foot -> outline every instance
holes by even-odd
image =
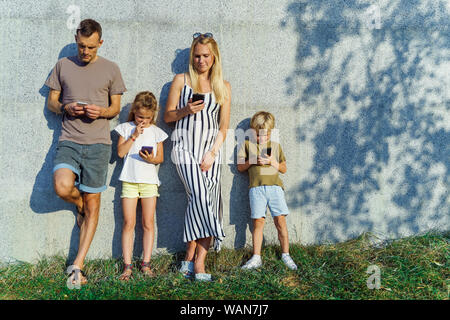
[[[297,270],[297,266],[293,260],[290,256],[289,254],[282,254],[282,260],[285,265],[291,270]]]
[[[119,280],[123,281],[127,281],[130,280],[132,273],[132,264],[125,264],[124,269],[122,274],[120,275]]]
[[[251,259],[242,267],[242,269],[247,270],[255,269],[261,267],[262,265],[262,261],[261,256],[257,255],[253,255]]]
[[[194,262],[190,261],[182,261],[181,264],[181,268],[180,266],[179,272],[182,273],[185,278],[190,278],[194,277]]]
[[[69,276],[67,283],[69,283],[73,285],[83,285],[87,284],[87,279],[82,270],[76,265],[72,265],[68,267],[66,271]]]
[[[196,273],[195,276],[195,281],[203,281],[208,282],[212,281],[212,279],[211,274],[203,273]]]
[[[143,276],[154,277],[155,275],[151,269],[150,266],[150,262],[142,262],[141,267],[141,272],[145,275]]]

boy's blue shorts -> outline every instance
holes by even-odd
[[[268,206],[273,218],[274,217],[284,215],[288,215],[289,213],[285,198],[284,191],[280,186],[275,185],[271,186],[262,186],[254,187],[250,188],[249,193],[250,204],[251,210],[251,218],[254,219],[265,218],[266,214],[266,210]]]
[[[99,193],[107,189],[106,182],[107,178],[108,166],[111,155],[111,145],[101,144],[83,145],[65,140],[58,143],[54,164],[53,172],[59,169],[64,168],[70,169],[76,176],[75,184],[80,191],[90,193]]]

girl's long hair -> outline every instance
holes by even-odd
[[[194,67],[194,52],[195,46],[199,43],[208,45],[209,49],[214,56],[214,63],[209,71],[209,75],[211,86],[217,102],[221,105],[229,98],[229,94],[226,86],[223,79],[221,57],[219,49],[216,41],[211,37],[207,37],[199,36],[193,40],[190,50],[189,67],[189,73],[193,90],[195,92],[199,92],[198,78],[198,74]]]
[[[143,108],[148,110],[153,111],[153,117],[151,123],[152,124],[156,124],[157,112],[157,102],[156,98],[153,93],[152,93],[148,91],[142,91],[137,94],[131,106],[131,108],[128,117],[128,122],[136,120],[135,119],[135,113],[137,109]]]

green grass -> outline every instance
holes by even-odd
[[[239,268],[251,255],[251,251],[247,249],[234,250],[224,249],[218,253],[210,252],[207,259],[207,271],[213,274],[215,281],[211,283],[199,283],[185,279],[176,272],[182,257],[182,253],[152,257],[152,267],[158,276],[150,279],[144,278],[135,267],[133,279],[126,283],[117,280],[122,268],[122,263],[119,259],[96,260],[88,260],[84,269],[90,283],[79,290],[71,290],[66,287],[66,257],[58,256],[42,259],[36,264],[15,264],[0,269],[0,299],[42,299],[46,300],[111,299],[228,299],[236,300],[276,299],[421,299],[448,300],[450,284],[449,242],[450,234],[431,233],[424,235],[397,240],[382,248],[374,248],[369,245],[367,233],[357,239],[338,244],[309,246],[291,245],[290,253],[300,268],[296,271],[290,271],[281,263],[279,246],[266,246],[262,253],[264,265],[257,271],[243,271]],[[370,265],[377,265],[381,271],[381,288],[368,290],[367,281],[370,275],[365,272]]]

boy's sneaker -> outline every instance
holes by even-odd
[[[247,262],[242,268],[242,269],[247,270],[255,269],[261,267],[262,265],[262,261],[261,256],[257,255],[253,255],[251,259],[247,261]]]
[[[194,263],[190,261],[182,261],[181,264],[179,271],[185,278],[193,278],[195,273],[194,272]]]
[[[293,260],[290,256],[289,254],[282,254],[282,260],[285,265],[291,270],[297,270],[297,266]]]

